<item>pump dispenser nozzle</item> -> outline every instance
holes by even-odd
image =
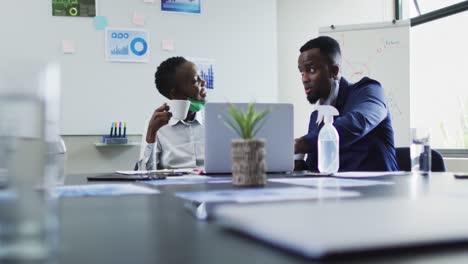
[[[333,116],[338,116],[339,114],[338,110],[334,107],[329,105],[316,105],[313,111],[318,111],[318,114],[317,123],[320,123],[322,120],[323,118],[324,123],[333,123]]]

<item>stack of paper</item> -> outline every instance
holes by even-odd
[[[54,188],[53,192],[59,197],[74,197],[97,196],[116,196],[120,195],[143,194],[158,194],[159,191],[148,187],[131,184],[90,184],[88,185],[77,185],[63,186]]]

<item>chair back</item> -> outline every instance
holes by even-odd
[[[400,170],[407,171],[411,171],[411,167],[410,148],[408,147],[402,147],[394,149],[396,150],[396,157],[398,165]],[[443,158],[441,154],[437,151],[433,149],[431,149],[431,171],[436,172],[445,172],[446,170]]]

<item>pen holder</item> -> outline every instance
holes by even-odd
[[[127,144],[128,142],[128,138],[126,137],[115,137],[103,136],[103,143],[108,144]]]

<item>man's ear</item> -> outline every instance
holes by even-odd
[[[333,79],[337,80],[339,78],[340,74],[340,66],[338,65],[332,65],[331,70],[332,75]]]

